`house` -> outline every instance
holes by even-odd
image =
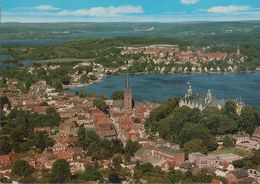
[[[30,166],[34,167],[35,169],[36,165],[36,159],[33,157],[27,156],[29,157],[25,157],[21,159],[24,160],[28,162]]]
[[[53,155],[53,152],[49,150],[45,150],[43,153],[38,155],[37,157],[37,161],[38,167],[43,167],[49,169],[51,169],[53,164],[57,159],[57,157],[54,153]]]
[[[157,165],[163,167],[163,169],[167,170],[171,167],[174,167],[179,165],[183,163],[185,159],[184,158],[184,153],[173,149],[168,147],[145,147],[147,148],[142,148],[138,150],[135,154],[134,158],[136,161],[138,160],[145,163],[149,162],[153,164],[155,166]]]
[[[176,170],[180,170],[181,172],[186,173],[188,171],[193,172],[191,171],[195,168],[195,164],[193,163],[191,163],[186,161],[183,163],[179,165],[181,166],[175,167]]]
[[[153,153],[153,157],[160,158],[164,160],[170,161],[171,162],[175,162],[176,165],[179,165],[185,161],[185,157],[184,152],[181,152],[169,147],[157,147],[159,148],[154,148]]]
[[[239,135],[241,136],[237,136],[235,137],[236,141],[236,145],[245,144],[245,143],[249,143],[250,139],[248,135]]]
[[[174,168],[176,165],[176,163],[172,161],[168,161],[168,160],[164,162],[161,166],[162,170],[167,171],[171,168]]]
[[[246,170],[242,169],[235,169],[235,170],[230,172],[230,173],[227,174],[227,177],[228,183],[252,183],[254,180],[254,178],[249,177],[249,176]]]
[[[92,111],[91,112],[91,116],[93,120],[93,124],[96,130],[96,133],[101,137],[109,139],[113,139],[117,137],[117,134],[113,125],[112,126],[112,121],[101,111],[97,109]]]
[[[226,175],[228,172],[226,170],[218,168],[218,170],[217,168],[215,172],[214,172],[216,176],[218,176],[226,178],[227,175]]]
[[[223,182],[217,179],[213,178],[211,182],[211,184],[223,184]]]
[[[84,163],[78,162],[72,162],[74,163],[70,163],[70,169],[72,174],[79,173],[79,172],[83,172],[85,169]]]
[[[252,135],[252,139],[257,140],[255,141],[260,141],[260,127],[259,127],[255,129]]]
[[[73,160],[73,152],[69,150],[65,150],[67,151],[61,151],[56,154],[58,159],[63,159],[69,162],[72,162]]]
[[[189,162],[191,163],[195,163],[196,167],[201,168],[216,168],[219,162],[217,158],[218,157],[213,156],[209,156],[201,153],[199,152],[195,152],[197,153],[189,153],[188,158]]]
[[[74,147],[72,148],[68,148],[64,151],[63,151],[56,153],[58,159],[62,159],[66,160],[71,163],[75,162],[79,162],[83,160],[84,158],[83,149],[80,147]]]
[[[218,167],[219,169],[223,169],[227,171],[233,171],[235,169],[233,165],[233,164],[230,163],[226,161],[220,161]]]
[[[62,144],[66,147],[74,147],[78,141],[78,138],[76,137],[58,137],[56,140],[56,141],[61,143]]]
[[[35,113],[36,112],[40,114],[46,114],[47,110],[49,107],[50,106],[46,106],[34,105],[33,107],[32,105],[32,109]]]
[[[52,133],[51,132],[51,128],[49,127],[37,127],[35,128],[34,129],[34,133],[46,132],[48,134]]]
[[[140,148],[135,154],[134,156],[136,161],[138,161],[136,160],[144,162],[149,158],[147,157],[152,157],[152,148],[150,147],[145,148],[144,146],[144,148]]]
[[[255,178],[257,181],[257,183],[260,183],[260,169],[255,170],[257,169],[248,169],[247,171],[249,175],[249,177]]]
[[[76,136],[77,136],[78,130],[78,126],[76,122],[74,121],[69,120],[65,120],[62,124],[61,122],[59,127],[60,133],[60,135],[65,137]]]
[[[67,147],[67,146],[62,143],[60,141],[56,142],[50,149],[54,152],[56,152],[65,151]]]
[[[0,155],[0,166],[2,167],[3,166],[8,167],[6,166],[11,166],[12,163],[11,162],[10,155],[8,154],[4,155]]]

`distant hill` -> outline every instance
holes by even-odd
[[[1,26],[1,32],[0,39],[4,40],[23,39],[55,39],[59,38],[72,39],[83,39],[105,37],[128,36],[139,36],[176,37],[188,41],[192,41],[196,44],[202,44],[200,43],[209,44],[215,43],[224,44],[260,44],[260,21],[239,21],[237,22],[193,22],[171,23],[157,23],[155,22],[139,23],[120,22],[116,23],[94,23],[88,22],[80,23],[76,22],[56,23],[3,23]]]

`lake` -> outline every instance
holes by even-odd
[[[0,70],[3,70],[7,68],[8,67],[14,67],[17,65],[13,63],[12,64],[13,58],[14,57],[7,55],[1,55],[0,53]],[[35,62],[32,60],[28,59],[26,60],[20,61],[20,63],[22,63],[25,67],[29,67],[33,65]]]
[[[249,105],[256,107],[260,107],[260,72],[253,73],[243,73],[221,74],[194,73],[184,74],[152,74],[130,75],[129,78],[133,94],[134,99],[137,100],[162,101],[166,101],[169,96],[179,97],[183,97],[188,87],[187,82],[191,83],[194,93],[206,93],[209,88],[212,90],[212,94],[219,99],[233,99],[241,97],[244,102]],[[111,77],[105,78],[99,82],[85,87],[74,87],[69,90],[73,92],[83,90],[87,92],[94,92],[99,95],[105,95],[111,97],[114,91],[119,90],[123,90],[125,80],[125,76],[115,76]]]
[[[110,31],[104,32],[106,31],[98,32],[86,31],[88,32],[76,33],[70,34],[66,36],[63,36],[59,38],[55,38],[37,39],[16,39],[4,40],[0,40],[0,45],[5,46],[24,46],[49,45],[53,45],[62,44],[67,42],[81,40],[97,38],[107,38],[119,36],[139,36],[144,34],[143,32],[127,31]]]

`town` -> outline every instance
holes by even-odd
[[[6,85],[0,89],[1,103],[1,137],[0,174],[2,182],[16,181],[21,182],[62,182],[93,181],[117,183],[122,182],[133,182],[150,183],[175,182],[186,179],[190,182],[235,183],[255,183],[260,182],[260,172],[259,167],[260,129],[259,125],[260,117],[240,100],[218,100],[209,89],[206,95],[196,95],[190,84],[187,89],[187,93],[178,101],[172,97],[165,103],[159,103],[144,101],[134,101],[133,96],[134,92],[131,88],[131,82],[126,74],[125,82],[122,86],[122,91],[116,91],[111,99],[106,99],[92,95],[80,94],[75,94],[62,90],[58,90],[51,86],[44,80],[40,80],[30,86],[25,94],[17,87],[19,82],[15,79],[2,77],[1,82],[5,81]],[[165,121],[173,116],[177,118],[177,113],[183,113],[194,118],[199,114],[208,113],[207,111],[226,113],[242,122],[249,122],[251,130],[241,131],[227,119],[221,120],[215,119],[212,131],[216,129],[219,122],[218,133],[208,133],[215,136],[204,135],[213,141],[209,143],[201,143],[202,139],[199,135],[194,137],[185,132],[192,122],[182,125],[180,138],[175,138],[167,128],[161,127],[169,124]],[[55,70],[58,66],[48,66],[45,71]],[[139,52],[140,50],[131,49],[127,48],[124,52]],[[206,116],[209,124],[213,112]],[[87,75],[101,78],[90,71]],[[27,72],[32,73],[35,68],[31,67]],[[151,50],[145,48],[144,52],[151,52]],[[56,175],[61,170],[65,173]],[[183,115],[178,121],[182,121]],[[190,177],[187,173],[191,173]]]

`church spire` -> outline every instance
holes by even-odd
[[[130,91],[131,89],[128,77],[128,73],[126,76],[125,85],[125,91]]]

